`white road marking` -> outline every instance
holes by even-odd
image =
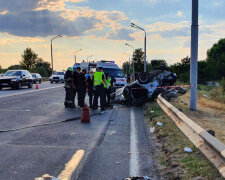
[[[138,145],[137,134],[135,118],[134,111],[132,107],[130,110],[130,128],[131,126],[130,133],[130,153],[131,151],[130,160],[130,166],[129,175],[132,176],[139,176],[140,174],[139,169],[140,171],[139,164],[139,158]]]
[[[0,109],[0,111],[7,111],[20,112],[30,112],[30,110],[25,110],[11,109]]]
[[[47,90],[56,88],[63,87],[63,85],[59,85],[61,86],[57,86],[46,88],[35,90],[34,90],[23,92],[13,94],[0,96],[0,98],[3,98],[12,96],[24,94],[37,92]]]

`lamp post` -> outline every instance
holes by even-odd
[[[192,0],[192,17],[191,36],[191,54],[190,73],[190,84],[194,86],[191,87],[190,98],[190,110],[196,111],[197,109],[197,82],[198,64],[198,27],[199,29],[198,22],[198,11],[199,1],[197,0]]]
[[[81,49],[78,50],[74,52],[75,64],[76,62],[76,54],[77,52],[83,50]]]
[[[134,60],[134,47],[126,43],[125,45],[126,45],[132,48],[133,49],[133,53],[132,57],[133,61],[133,75],[135,78],[135,73]]]
[[[91,55],[87,57],[87,61],[88,63],[88,59],[93,56]]]
[[[54,39],[62,38],[64,36],[62,35],[58,35],[54,37],[51,39],[51,57],[52,71],[52,76],[54,72],[53,67],[53,56],[52,43]]]
[[[131,27],[133,27],[137,29],[139,29],[143,31],[144,31],[145,35],[144,42],[144,54],[145,52],[144,57],[144,72],[146,72],[146,31],[142,28],[133,23],[131,23]]]

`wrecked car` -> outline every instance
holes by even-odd
[[[137,78],[137,81],[134,82],[118,90],[117,91],[115,97],[115,102],[123,102],[129,105],[140,105],[152,100],[156,98],[159,94],[163,93],[167,94],[165,95],[170,98],[179,93],[183,95],[187,91],[181,88],[172,88],[168,86],[173,86],[177,79],[176,74],[169,71],[165,68],[161,68],[161,70],[154,71],[149,73],[145,72],[140,73]]]

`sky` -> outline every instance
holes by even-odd
[[[165,59],[168,64],[173,64],[190,54],[191,18],[191,0],[6,0],[0,0],[0,64],[4,69],[11,65],[18,64],[21,59],[21,55],[28,46],[41,58],[49,62],[51,61],[50,46],[51,39],[61,33],[64,37],[53,40],[54,69],[59,70],[63,70],[74,64],[74,57],[75,53],[77,57],[77,62],[86,61],[88,56],[90,61],[103,60],[113,60],[120,65],[131,57],[132,52],[132,48],[124,45],[127,43],[137,48],[144,48],[144,32],[140,30],[130,27],[131,21],[146,30],[147,36],[147,61],[149,62],[153,59]],[[225,37],[225,0],[199,0],[199,60],[204,60],[208,49],[220,39]]]

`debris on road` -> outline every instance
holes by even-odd
[[[157,122],[157,126],[162,127],[163,125],[163,123],[159,122]]]
[[[155,127],[150,127],[150,131],[152,134],[155,130]]]
[[[126,178],[123,180],[151,180],[151,178],[147,176],[142,176],[144,177],[132,177]]]
[[[120,162],[116,162],[116,164],[120,164]]]
[[[190,153],[194,151],[190,148],[188,147],[187,146],[186,148],[185,146],[184,151]]]

